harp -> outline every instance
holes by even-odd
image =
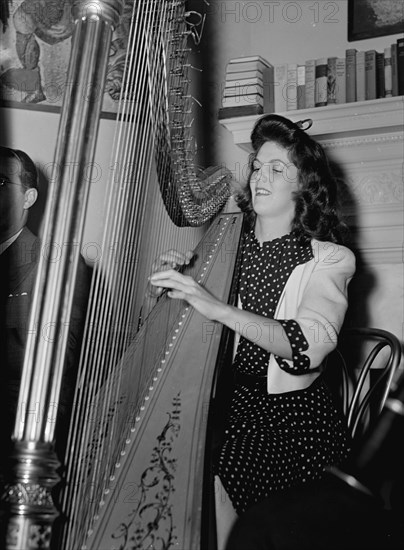
[[[74,5],[76,26],[67,81],[76,83],[64,98],[55,158],[54,188],[47,206],[44,234],[47,243],[68,243],[59,262],[52,262],[50,255],[41,255],[29,326],[51,323],[58,338],[45,341],[31,332],[27,344],[14,435],[14,447],[2,499],[7,511],[6,549],[55,547],[59,549],[146,548],[155,543],[164,548],[200,549],[205,439],[209,403],[214,386],[216,356],[222,336],[220,325],[208,322],[183,303],[174,303],[163,296],[138,331],[139,297],[144,293],[148,262],[158,250],[145,251],[141,245],[143,234],[159,230],[151,224],[145,227],[143,217],[154,191],[147,188],[154,172],[167,217],[182,232],[215,219],[198,248],[191,273],[223,300],[231,295],[231,270],[235,268],[241,224],[241,215],[218,214],[229,195],[229,172],[219,168],[200,174],[195,168],[189,130],[192,120],[186,44],[193,32],[195,12],[186,11],[184,0],[148,0],[124,5],[118,1]],[[120,124],[115,139],[114,171],[106,201],[107,211],[102,249],[105,253],[102,266],[93,277],[64,467],[60,475],[53,445],[54,434],[53,409],[58,406],[68,331],[61,330],[69,323],[79,258],[78,248],[73,245],[81,240],[89,190],[83,173],[93,158],[112,33],[125,9],[128,13],[130,44],[122,69]],[[51,544],[53,524],[60,510],[65,521]],[[38,419],[31,414],[39,403],[44,414]],[[54,503],[53,490],[62,475],[63,481]]]

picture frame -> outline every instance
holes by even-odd
[[[348,0],[348,42],[402,33],[404,28],[404,13],[402,0]]]
[[[49,112],[60,113],[66,87],[75,85],[66,81],[71,48],[71,40],[74,28],[74,21],[71,13],[72,5],[71,0],[61,0],[56,9],[53,5],[52,17],[44,17],[44,13],[49,9],[48,0],[40,0],[32,5],[32,0],[15,0],[11,3],[7,20],[0,22],[2,37],[0,45],[0,105],[6,107]],[[120,85],[123,77],[128,39],[128,7],[113,34],[108,61],[106,84],[104,89],[101,118],[116,118],[119,109]],[[127,3],[132,4],[133,0]]]

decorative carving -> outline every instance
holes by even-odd
[[[403,187],[399,172],[375,172],[377,173],[368,174],[358,177],[350,177],[348,183],[349,187],[359,202],[363,204],[379,204],[402,203],[403,199]]]
[[[168,413],[168,420],[157,439],[157,443],[153,450],[149,467],[142,473],[140,481],[132,495],[136,500],[136,505],[126,521],[123,521],[111,536],[120,543],[119,550],[142,550],[148,548],[153,548],[160,550],[168,550],[175,547],[176,539],[170,498],[175,490],[175,477],[177,462],[173,450],[173,444],[179,433],[180,427],[181,399],[179,394],[172,400],[172,410]]]
[[[376,145],[381,143],[386,144],[386,143],[403,142],[403,134],[398,134],[392,133],[392,134],[352,137],[348,138],[346,137],[337,139],[329,140],[325,138],[324,140],[315,136],[314,137],[320,142],[324,149],[348,148],[366,145]]]
[[[53,502],[50,490],[49,489],[38,484],[26,483],[17,483],[15,484],[10,484],[6,486],[2,495],[2,500],[11,504],[17,504],[32,505],[48,507],[53,507]]]
[[[46,550],[50,548],[51,532],[51,526],[46,524],[38,523],[32,523],[28,526],[27,533],[28,539],[22,543],[21,539],[21,535],[24,530],[20,521],[18,519],[10,521],[8,528],[6,543],[8,549],[9,548],[21,550],[21,548],[32,550]]]
[[[11,520],[10,520],[7,527],[6,542],[7,547],[16,548],[19,542],[21,534],[21,526],[19,522],[14,519],[13,519]]]
[[[30,550],[39,549],[44,549],[49,548],[51,536],[51,526],[47,525],[31,525],[29,535]]]

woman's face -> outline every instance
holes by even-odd
[[[293,199],[293,194],[298,188],[298,171],[295,165],[288,159],[288,150],[273,142],[266,142],[261,146],[253,163],[253,171],[250,178],[250,186],[252,197],[252,203],[254,210],[258,217],[273,218],[280,218],[282,221],[287,219],[291,222],[293,220],[295,209],[295,203]]]

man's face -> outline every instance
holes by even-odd
[[[3,242],[23,228],[27,220],[29,204],[28,195],[31,190],[25,190],[20,179],[21,169],[20,162],[16,159],[5,159],[0,157],[0,242]]]

